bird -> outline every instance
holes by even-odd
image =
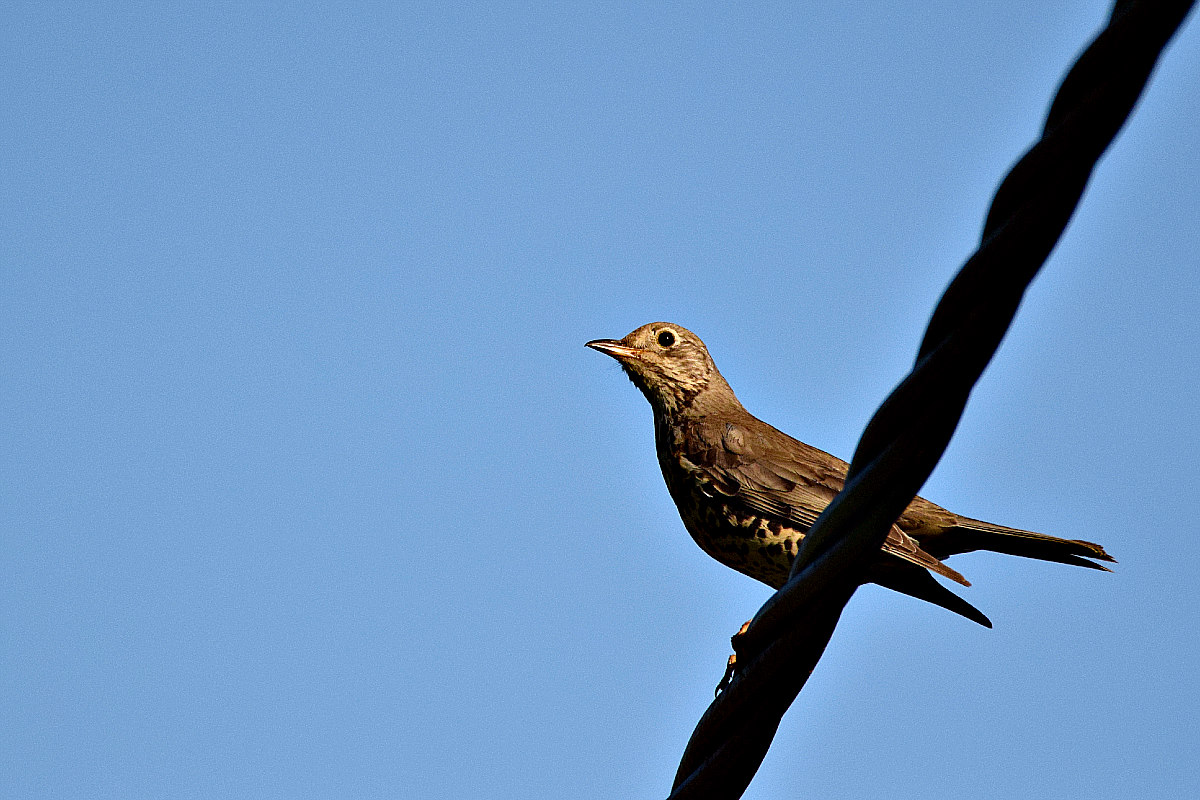
[[[720,563],[778,590],[787,580],[800,543],[822,511],[844,487],[847,462],[796,439],[750,414],[741,404],[698,336],[679,325],[656,321],[637,328],[623,338],[590,340],[586,346],[614,358],[652,406],[657,458],[669,492],[690,535],[703,550]],[[971,582],[943,561],[956,554],[982,550],[1108,571],[1100,562],[1116,563],[1101,545],[1002,526],[956,514],[918,496],[909,504],[889,532],[878,557],[871,561],[862,580],[932,603],[989,628],[993,625],[982,612],[938,581],[935,574],[966,587]]]

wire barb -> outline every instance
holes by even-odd
[[[844,607],[856,589],[866,565],[882,545],[888,530],[916,495],[948,445],[974,385],[1004,338],[1026,289],[1058,241],[1079,202],[1094,167],[1130,115],[1160,55],[1191,9],[1192,0],[1118,0],[1108,22],[1063,79],[1049,110],[1041,139],[1019,160],[1000,185],[986,217],[981,244],[952,281],[933,312],[912,371],[887,398],[866,427],[849,468],[845,487],[810,529],[793,564],[789,582],[767,601],[738,640],[738,670],[729,688],[714,700],[699,722],[685,750],[670,798],[738,798],[745,791],[765,756],[781,720],[823,654]]]

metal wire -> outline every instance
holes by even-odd
[[[950,284],[933,313],[913,369],[869,421],[851,462],[845,487],[810,529],[794,562],[789,582],[767,601],[737,644],[739,671],[732,684],[704,713],[684,752],[670,798],[740,798],[761,764],[781,719],[811,674],[867,564],[878,552],[890,528],[932,472],[961,418],[969,393],[1007,332],[1024,292],[1053,249],[1078,204],[1095,164],[1128,118],[1161,53],[1192,7],[1192,0],[1118,0],[1106,27],[1080,56],[1063,81],[1050,108],[1041,138],[1015,165],[999,187],[986,218],[981,245]]]

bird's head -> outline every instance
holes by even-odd
[[[726,403],[731,397],[736,404],[732,391],[717,369],[703,342],[692,332],[680,326],[664,322],[656,322],[639,327],[620,340],[602,339],[587,342],[586,346],[606,354],[618,361],[631,380],[643,393],[656,411],[674,413],[691,408],[699,398],[706,400],[719,398]]]

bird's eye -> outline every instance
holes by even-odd
[[[657,341],[659,345],[664,348],[669,348],[675,343],[676,338],[673,332],[669,330],[663,330],[657,334]]]

